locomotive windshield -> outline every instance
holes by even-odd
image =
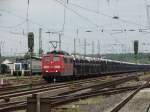
[[[46,56],[45,58],[45,62],[49,62],[52,61],[57,62],[55,61],[60,61],[60,58],[57,56],[52,57]]]
[[[53,61],[60,61],[60,58],[58,56],[54,56],[53,59]]]
[[[19,63],[17,64],[15,64],[15,70],[21,70],[21,64]]]
[[[45,61],[48,62],[52,61],[51,60],[50,57],[45,57]]]
[[[29,70],[29,65],[27,64],[22,64],[22,69],[25,70]]]

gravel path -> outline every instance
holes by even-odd
[[[138,93],[137,94],[134,98],[133,96],[133,99],[132,99],[118,112],[147,112],[147,108],[149,107],[150,103],[150,89],[149,88],[147,89],[142,90]]]

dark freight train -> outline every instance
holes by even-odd
[[[109,60],[108,59],[96,58],[87,57],[77,56],[72,56],[67,53],[68,52],[58,51],[53,51],[43,56],[42,59],[42,72],[43,78],[47,80],[52,79],[59,79],[67,77],[84,77],[89,76],[106,74],[115,73],[133,72],[136,71],[147,71],[150,69],[150,65],[146,64],[138,64],[125,62]]]

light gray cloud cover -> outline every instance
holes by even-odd
[[[145,0],[109,0],[110,2],[107,0],[69,0],[69,2],[66,6],[66,18],[64,34],[62,37],[62,49],[63,49],[69,52],[73,52],[73,40],[76,36],[76,30],[78,29],[79,32],[77,42],[77,52],[83,53],[83,39],[87,37],[87,42],[90,43],[93,39],[95,42],[95,52],[97,51],[96,46],[98,40],[100,40],[101,46],[101,53],[107,53],[112,52],[116,53],[129,51],[130,53],[133,49],[132,46],[133,40],[138,39],[141,44],[140,51],[148,52],[149,43],[150,39],[149,37],[149,33],[140,32],[136,31],[119,33],[116,33],[116,31],[110,31],[113,29],[134,29],[147,28],[148,24],[147,25],[146,8],[146,4]],[[0,12],[1,16],[0,17],[0,41],[5,41],[5,43],[2,51],[3,55],[14,55],[21,53],[25,53],[27,50],[27,40],[26,34],[27,25],[26,21],[25,23],[27,11],[27,0],[0,0]],[[43,29],[42,37],[43,43],[43,48],[45,52],[53,48],[49,45],[49,41],[57,39],[59,37],[56,35],[50,35],[50,37],[44,32],[51,31],[59,31],[62,29],[64,18],[64,7],[55,0],[30,0],[29,13],[29,20],[30,18],[29,27],[29,31],[33,31],[35,34],[35,51],[38,52],[38,30],[41,26]],[[120,21],[110,18],[114,16],[119,16]],[[87,52],[91,54],[91,46],[87,46]],[[91,30],[93,32],[84,32],[87,30]],[[58,0],[63,2],[64,4],[65,0]],[[102,28],[105,31],[101,32]],[[124,44],[124,46],[121,47],[121,44]],[[17,25],[17,27],[11,27]],[[128,20],[126,21],[121,21],[123,20]],[[80,43],[78,42],[80,38]]]

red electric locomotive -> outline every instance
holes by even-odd
[[[61,77],[62,80],[62,77],[68,76],[72,76],[73,74],[73,57],[67,53],[63,51],[53,51],[49,53],[48,54],[43,56],[42,59],[42,74],[44,79],[48,81],[52,79],[57,79]]]

